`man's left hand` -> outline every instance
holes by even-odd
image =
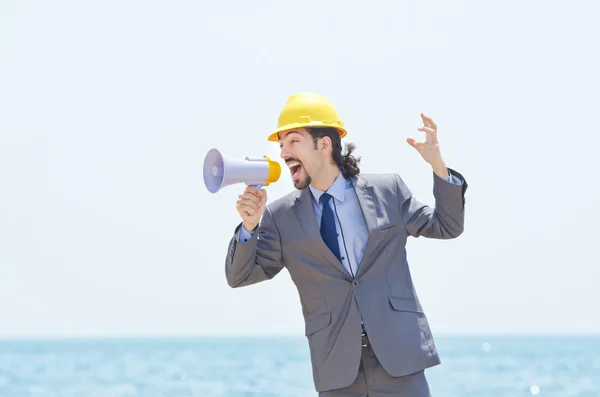
[[[424,127],[418,128],[418,130],[426,133],[426,138],[425,142],[417,142],[412,138],[407,138],[407,142],[418,151],[425,161],[431,165],[434,172],[437,175],[441,178],[447,178],[449,175],[447,168],[441,156],[437,134],[437,126],[433,120],[421,113],[421,117],[423,120]]]

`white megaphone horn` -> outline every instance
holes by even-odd
[[[278,180],[281,173],[281,168],[278,162],[270,160],[267,156],[255,158],[246,157],[244,160],[234,160],[223,157],[219,150],[212,148],[206,155],[204,160],[203,171],[204,180],[206,187],[211,193],[215,193],[226,186],[237,183],[242,183],[260,188]]]

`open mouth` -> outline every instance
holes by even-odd
[[[296,177],[299,174],[302,167],[299,161],[291,161],[288,163],[287,164],[290,170],[292,177]]]

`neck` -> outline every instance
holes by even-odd
[[[340,168],[334,162],[333,164],[329,164],[322,169],[312,180],[311,186],[318,189],[326,192],[338,176],[340,172]]]

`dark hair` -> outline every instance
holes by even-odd
[[[357,175],[360,173],[359,163],[362,158],[353,156],[352,153],[355,149],[356,145],[352,143],[348,143],[345,145],[346,153],[342,155],[341,139],[337,130],[331,127],[308,127],[307,130],[312,136],[315,149],[317,149],[317,140],[326,136],[330,138],[332,142],[332,151],[333,159],[340,168],[345,179],[346,178]]]

